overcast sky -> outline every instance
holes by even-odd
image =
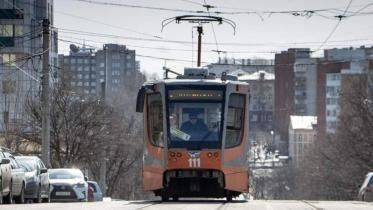
[[[237,24],[236,35],[228,24],[214,26],[219,50],[228,51],[225,55],[221,53],[221,57],[247,58],[275,58],[273,53],[292,47],[309,47],[317,50],[336,25],[339,20],[332,15],[341,15],[351,0],[206,0],[207,4],[213,5],[217,7],[214,11],[258,11],[258,14],[222,15],[224,17],[232,20]],[[187,23],[177,24],[173,23],[169,25],[161,32],[161,21],[167,18],[186,14],[181,12],[160,11],[114,6],[98,5],[72,0],[55,0],[55,27],[59,28],[114,35],[125,37],[132,37],[152,39],[157,36],[165,40],[192,41],[192,30],[193,24]],[[196,53],[191,50],[196,50],[196,45],[187,44],[141,41],[122,38],[113,38],[82,35],[67,33],[60,30],[59,38],[80,43],[84,40],[87,45],[102,48],[102,43],[115,43],[127,45],[131,49],[135,49],[137,54],[142,55],[189,60],[196,59]],[[372,12],[372,14],[356,16],[343,19],[334,33],[323,48],[328,48],[366,45],[370,47],[373,43],[373,0],[353,0],[347,13],[356,11],[371,3],[363,12]],[[203,10],[202,6],[194,3],[203,3],[203,0],[95,0],[100,1],[156,7],[191,10]],[[340,12],[326,12],[315,14],[310,17],[295,16],[287,14],[264,14],[259,11],[302,10],[311,10],[333,8],[340,9]],[[141,69],[148,72],[156,72],[161,74],[166,61],[141,57],[136,57],[141,63]],[[203,46],[202,61],[207,62],[216,62],[219,55],[211,50],[216,50],[215,44]],[[166,65],[181,73],[184,66],[192,66],[192,62],[167,61]],[[211,24],[205,24],[203,42],[215,43]],[[59,53],[67,54],[69,50],[69,43],[59,42]],[[149,49],[149,47],[156,48],[179,49],[177,50]],[[194,44],[197,40],[197,35],[194,28]],[[223,43],[239,43],[239,45],[227,45]],[[314,55],[321,55],[322,50]]]

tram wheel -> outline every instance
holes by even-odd
[[[169,197],[165,195],[162,195],[162,202],[166,202],[169,201]]]
[[[228,191],[226,194],[226,200],[227,202],[231,202],[233,198],[232,194],[230,194],[232,193]]]

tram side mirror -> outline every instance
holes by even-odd
[[[87,181],[88,181],[88,177],[86,176],[84,176],[84,180]]]
[[[142,113],[143,112],[145,97],[145,89],[143,86],[139,91],[137,97],[136,108],[136,112]]]

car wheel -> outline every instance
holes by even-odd
[[[10,191],[8,195],[4,197],[3,196],[3,200],[4,202],[2,203],[8,204],[12,204],[13,202],[13,198],[12,189],[10,189]],[[9,186],[12,186],[12,182],[11,185]]]
[[[19,196],[15,197],[15,203],[21,204],[25,203],[25,199],[24,192],[25,194],[24,190],[25,186],[24,188],[25,185],[23,183],[22,187],[21,192]]]
[[[37,193],[37,198],[34,199],[34,203],[41,203],[42,202],[41,195],[41,187],[39,186]]]
[[[3,204],[3,197],[2,192],[3,194],[2,189],[2,180],[0,176],[0,204]]]

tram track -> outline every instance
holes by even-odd
[[[158,205],[164,203],[160,201],[155,201],[151,203],[140,207],[138,208],[132,209],[135,210],[142,210],[152,206]]]

